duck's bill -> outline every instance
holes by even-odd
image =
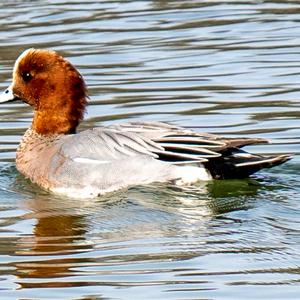
[[[0,103],[3,103],[13,101],[17,99],[17,98],[13,93],[11,84],[5,91],[0,94]]]

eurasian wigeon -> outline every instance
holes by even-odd
[[[263,139],[249,138],[226,138],[210,134],[196,132],[180,127],[158,122],[135,122],[94,128],[77,133],[76,129],[85,112],[87,92],[83,78],[73,65],[54,51],[35,49],[28,49],[19,56],[14,65],[12,84],[0,96],[0,103],[20,99],[33,107],[34,113],[32,125],[25,133],[16,153],[16,165],[18,170],[33,182],[45,189],[73,197],[96,197],[105,193],[135,185],[148,184],[154,182],[172,182],[179,185],[192,184],[198,181],[207,181],[212,179],[239,178],[246,177],[263,168],[279,165],[289,159],[289,155],[267,156],[254,155],[241,150],[242,146],[265,142]]]

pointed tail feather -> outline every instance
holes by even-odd
[[[255,166],[259,166],[261,168],[270,168],[281,164],[291,159],[291,156],[289,155],[280,155],[278,156],[264,157],[262,156],[260,157],[261,159],[254,161],[249,161],[235,164],[236,167],[247,168],[251,168]]]
[[[240,152],[230,154],[232,155],[225,156],[211,160],[206,164],[214,179],[223,179],[244,178],[248,177],[252,174],[264,168],[270,168],[281,164],[293,158],[289,155],[267,156],[254,155],[243,151],[238,151]]]

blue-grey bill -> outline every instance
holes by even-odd
[[[5,91],[0,94],[0,103],[4,103],[7,102],[12,101],[16,98],[13,93],[11,84]]]

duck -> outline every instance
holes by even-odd
[[[86,84],[81,74],[69,61],[53,50],[31,48],[26,50],[16,59],[12,74],[12,83],[0,96],[0,103],[18,100],[25,102],[33,108],[33,118],[31,126],[27,129],[16,151],[16,167],[18,171],[35,184],[52,193],[78,198],[95,198],[107,193],[140,185],[156,183],[170,183],[180,186],[194,185],[198,182],[226,179],[245,178],[262,169],[277,166],[289,160],[292,156],[284,154],[270,156],[249,153],[243,150],[244,146],[264,143],[268,141],[260,138],[232,138],[206,133],[202,133],[168,123],[152,121],[129,122],[97,127],[78,132],[77,129],[85,114],[88,96]]]

